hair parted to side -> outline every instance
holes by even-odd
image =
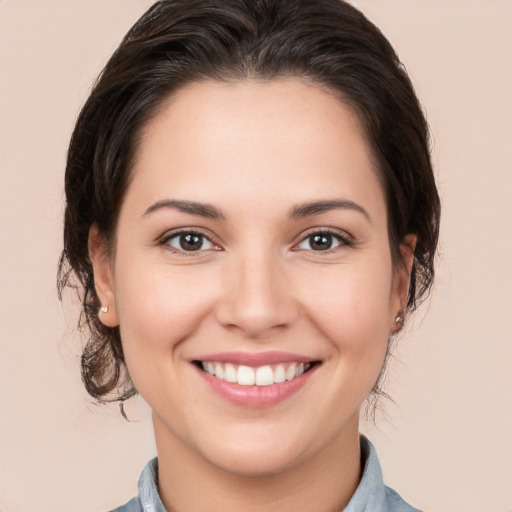
[[[386,195],[390,244],[395,263],[401,263],[399,244],[406,234],[415,233],[417,238],[407,306],[412,311],[428,295],[434,275],[434,262],[439,230],[440,205],[430,159],[428,127],[410,81],[394,50],[381,32],[356,9],[342,0],[163,0],[154,4],[128,32],[100,75],[78,118],[69,147],[65,179],[66,204],[64,230],[64,247],[59,264],[58,286],[60,298],[66,285],[79,290],[82,308],[79,326],[88,337],[82,353],[82,375],[88,394],[100,401],[124,400],[136,393],[125,366],[119,328],[106,328],[98,319],[99,301],[95,291],[92,267],[88,252],[88,237],[91,226],[96,224],[107,245],[112,240],[124,195],[128,185],[142,127],[155,115],[161,105],[174,91],[192,82],[214,80],[226,82],[250,79],[271,80],[286,77],[297,77],[325,87],[354,109],[361,120],[376,161],[377,172]],[[377,396],[381,391],[378,380],[373,391]]]

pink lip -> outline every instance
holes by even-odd
[[[196,358],[195,360],[206,362],[218,362],[249,366],[254,368],[266,365],[273,365],[283,363],[293,363],[291,362],[303,363],[314,362],[313,358],[285,352],[280,352],[272,351],[257,353],[253,353],[237,351],[238,352],[225,352],[206,355]]]
[[[199,375],[208,386],[213,391],[222,398],[235,405],[251,408],[267,408],[279,404],[298,392],[304,387],[320,365],[316,365],[300,376],[291,380],[266,386],[246,386],[235,383],[231,383],[215,377],[195,366]]]

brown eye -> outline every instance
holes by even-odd
[[[317,234],[309,237],[310,241],[309,242],[312,250],[326,250],[331,248],[333,243],[333,239],[332,235],[326,234]]]
[[[200,233],[190,232],[185,232],[176,234],[168,239],[166,243],[177,250],[188,252],[206,250],[212,249],[214,246],[210,240]]]
[[[349,245],[349,241],[341,235],[327,232],[318,232],[310,235],[303,239],[298,246],[300,249],[319,252],[330,250],[342,245]]]

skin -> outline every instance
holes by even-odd
[[[175,93],[145,127],[131,182],[122,206],[112,251],[109,255],[94,225],[90,232],[90,250],[98,296],[110,309],[100,317],[107,326],[119,325],[128,369],[138,391],[151,406],[159,461],[159,491],[168,511],[339,511],[348,503],[359,482],[361,470],[358,430],[359,408],[376,381],[384,362],[389,335],[396,329],[394,319],[406,301],[415,237],[407,236],[400,248],[405,265],[393,265],[388,237],[385,199],[365,136],[353,111],[323,88],[292,79],[268,82],[206,83],[189,85]],[[303,388],[280,404],[265,408],[251,408],[232,404],[208,388],[191,361],[202,355],[228,351],[260,352],[285,351],[322,361]],[[222,211],[223,220],[152,205],[166,200],[204,202]],[[288,212],[306,203],[341,199],[353,205],[291,219]],[[169,238],[179,227],[206,234],[202,251],[180,251],[179,237]],[[329,250],[313,250],[309,235],[328,230],[337,233]]]

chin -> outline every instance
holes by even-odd
[[[205,454],[210,464],[226,472],[245,477],[262,477],[273,476],[282,473],[298,464],[304,455],[301,450],[294,449],[291,447],[286,447],[282,445],[278,447],[275,441],[270,446],[264,446],[260,444],[255,444],[231,447],[227,450],[223,450],[219,452]]]

